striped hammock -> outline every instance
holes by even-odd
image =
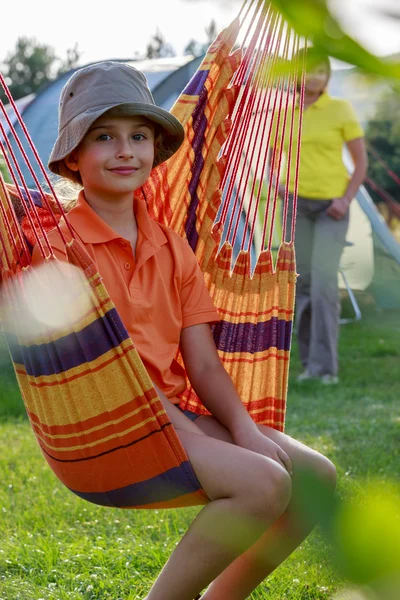
[[[72,242],[64,239],[70,265],[60,264],[54,257],[46,233],[57,226],[64,212],[3,79],[2,83],[47,186],[45,192],[7,113],[1,104],[10,132],[9,137],[0,123],[0,148],[13,181],[11,185],[0,179],[0,316],[27,413],[43,455],[58,478],[75,494],[96,504],[126,508],[165,508],[204,504],[208,501],[140,359],[91,258],[71,232]],[[247,1],[233,23],[219,35],[171,111],[185,126],[186,138],[177,155],[155,169],[140,194],[144,194],[152,217],[189,239],[222,320],[212,328],[221,361],[232,378],[245,405],[254,420],[283,431],[284,425],[296,274],[293,244],[294,228],[285,228],[290,202],[296,203],[287,193],[282,206],[282,227],[278,232],[279,201],[276,188],[265,178],[269,146],[277,148],[270,160],[272,173],[298,165],[298,149],[283,162],[281,150],[271,141],[273,115],[283,127],[294,128],[287,117],[298,98],[297,85],[301,65],[294,60],[300,41],[268,3]],[[189,383],[181,397],[181,407],[202,414],[208,413]],[[30,267],[32,247],[37,243],[47,263],[44,271]],[[29,189],[18,165],[22,159],[28,165],[37,189]],[[62,313],[62,325],[53,326],[39,314]],[[67,299],[54,294],[54,281],[66,282]],[[275,69],[278,64],[291,64],[291,69]]]

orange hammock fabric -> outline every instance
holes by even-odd
[[[138,355],[90,257],[76,239],[66,244],[70,268],[55,261],[45,233],[56,226],[64,212],[53,193],[45,194],[37,182],[37,191],[28,190],[16,164],[11,164],[12,149],[2,131],[4,142],[0,141],[0,150],[5,156],[15,184],[9,186],[0,179],[0,315],[27,413],[43,454],[56,475],[75,494],[97,504],[127,508],[165,508],[203,504],[208,501]],[[262,78],[272,76],[259,67],[263,56],[274,56],[268,44],[284,27],[277,14],[255,11],[251,23],[269,41],[257,49],[250,43],[245,54],[232,50],[239,31],[239,18],[216,38],[202,64],[172,109],[185,127],[186,139],[178,154],[155,170],[143,191],[152,216],[187,238],[204,273],[205,281],[222,318],[212,331],[221,358],[253,420],[283,430],[284,424],[296,274],[293,243],[281,243],[273,265],[272,232],[277,205],[277,193],[269,186],[263,225],[262,245],[255,265],[251,265],[250,249],[256,231],[261,184],[256,192],[257,169],[247,178],[256,204],[246,207],[247,235],[237,256],[233,259],[237,222],[224,220],[233,201],[232,189],[239,206],[236,215],[243,211],[245,193],[240,193],[240,185],[229,185],[250,161],[240,144],[246,140],[253,114],[277,112],[290,100],[281,77],[270,109],[266,108],[267,96]],[[181,399],[181,407],[202,414],[208,413],[189,384]],[[31,249],[39,240],[49,268],[42,272],[30,267]],[[48,326],[32,308],[35,295],[41,311],[62,313],[63,326]],[[54,276],[69,289],[65,299],[53,296]],[[223,240],[226,222],[232,231],[231,243]],[[256,82],[259,91],[255,93],[249,82]],[[284,56],[288,56],[289,42],[285,41]],[[290,79],[294,92],[297,74]],[[284,39],[293,40],[289,31]],[[280,164],[281,156],[272,157]],[[287,213],[288,197],[283,208]]]

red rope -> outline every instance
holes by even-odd
[[[274,230],[276,213],[279,186],[275,186],[273,208],[271,218],[269,237],[267,249],[270,250],[272,246],[273,230]],[[286,126],[290,95],[288,89],[286,92],[286,101],[284,111],[283,129],[285,130]],[[279,174],[281,167],[282,160],[283,154],[283,142],[281,145],[279,158],[277,172]],[[289,43],[290,37],[288,34],[286,39],[287,43],[284,53],[284,60],[288,60]],[[283,134],[282,139],[283,141]]]
[[[15,240],[14,236],[13,236],[9,220],[4,206],[2,202],[0,202],[0,207],[4,222],[8,233],[9,239],[11,239],[13,243],[15,252],[15,257],[18,258],[19,252]],[[9,260],[8,253],[8,249],[5,242],[2,232],[0,227],[0,237],[1,245],[3,249],[5,258],[7,263],[8,269],[11,270],[11,264]],[[0,184],[5,195],[7,198],[7,192],[2,175],[0,174]],[[29,253],[28,256],[29,259]]]
[[[260,127],[254,139],[255,128],[257,121],[253,118],[250,134],[248,131],[248,125],[252,116],[259,112],[262,95],[259,90],[263,89],[262,82],[262,77],[263,71],[262,66],[269,48],[269,44],[267,44],[261,54],[259,53],[257,58],[255,71],[256,75],[253,85],[253,90],[255,89],[251,95],[251,101],[248,106],[245,133],[242,140],[243,146],[247,137],[253,141],[250,158],[248,157],[247,152],[243,157],[243,150],[241,153],[242,159],[247,167],[247,171],[245,175],[245,167],[243,167],[237,191],[235,202],[235,207],[240,198],[240,204],[233,233],[232,242],[233,246],[236,240],[242,212],[251,169],[257,144],[257,139],[260,131]],[[261,43],[261,47],[263,46],[264,38],[269,32],[271,23],[265,29],[262,35]],[[231,228],[236,210],[233,210],[230,222],[230,227],[227,238],[229,238]],[[236,182],[237,171],[233,173],[233,178]],[[242,240],[242,248],[247,235],[245,234]],[[257,98],[257,107],[254,106]],[[248,230],[245,227],[245,232]]]
[[[256,99],[257,97],[260,102],[261,94],[254,94],[252,80],[248,74],[241,101],[242,113],[245,106],[244,114],[240,119],[236,117],[236,123],[239,123],[239,128],[234,129],[232,136],[235,141],[235,161],[225,173],[230,175],[230,185],[226,195],[225,210],[226,215],[231,200],[233,187],[234,187],[241,157],[243,161],[243,149],[248,131],[248,124],[252,116]],[[266,52],[256,54],[256,60],[253,59],[252,67],[252,71],[256,70],[257,76],[256,77],[257,84],[259,87],[259,81],[263,71],[260,64],[264,57]],[[241,182],[236,196],[234,209],[231,214],[234,215],[240,196]],[[273,14],[272,26],[275,30],[277,23],[276,14]],[[232,222],[231,220],[228,234],[228,238],[232,228]],[[237,228],[240,220],[240,213],[238,214]],[[274,39],[270,39],[269,46]]]
[[[258,0],[258,7],[254,10],[253,15],[249,24],[246,31],[244,39],[241,45],[242,49],[246,47],[246,41],[250,33],[256,19],[257,14],[261,7],[265,6],[265,0]],[[232,85],[236,85],[238,81],[242,82],[243,70],[246,68],[243,60],[242,63],[234,76],[232,81]],[[247,17],[254,2],[254,0],[251,0],[248,9],[242,22],[243,25]]]
[[[232,162],[232,157],[235,153],[238,142],[240,138],[236,129],[244,127],[243,126],[241,119],[245,104],[243,99],[247,97],[248,91],[250,84],[250,77],[248,77],[244,87],[242,97],[237,107],[237,113],[234,114],[230,134],[228,139],[224,145],[222,155],[229,158],[230,165]],[[257,39],[254,35],[251,40],[250,45],[245,52],[237,75],[234,79],[233,85],[242,86],[246,75],[249,71],[249,66],[254,53]],[[226,170],[220,188],[224,189],[228,175],[228,170]],[[262,14],[259,20],[259,26],[262,22]],[[256,19],[254,14],[252,22]]]
[[[242,23],[245,22],[246,19],[253,5],[256,0],[250,0],[249,2],[245,1],[242,5],[238,15],[239,19],[246,6],[247,4],[248,6],[246,12],[243,18]],[[248,33],[247,31],[243,45],[244,46],[245,45],[245,41]],[[262,0],[258,0],[260,6],[260,4]],[[255,9],[258,10],[258,9],[259,8]]]
[[[46,256],[43,245],[36,230],[36,226],[33,222],[30,209],[31,207],[34,214],[38,221],[39,227],[46,242],[51,256],[52,252],[52,249],[46,234],[42,226],[37,213],[35,205],[25,181],[10,143],[5,133],[3,125],[0,122],[0,132],[3,136],[17,172],[31,206],[30,208],[20,192],[20,186],[6,152],[3,143],[0,141],[0,146],[10,174],[14,182],[17,192],[25,211],[27,217],[35,234],[38,245],[43,256]]]
[[[299,178],[300,156],[301,137],[302,131],[303,120],[304,104],[305,86],[306,68],[306,52],[304,52],[302,70],[302,77],[300,97],[299,112],[299,125],[298,138],[299,142],[297,148],[296,164],[295,183],[294,183],[292,216],[291,231],[291,240],[294,244],[295,236],[295,228],[297,209],[298,187]]]
[[[250,61],[254,56],[255,48],[257,37],[253,35],[251,45],[245,55],[245,60],[248,67],[243,73],[243,78],[247,77],[239,103],[238,107],[238,111],[233,118],[233,122],[229,138],[228,149],[224,152],[228,154],[228,162],[221,185],[221,189],[224,189],[229,176],[229,182],[220,219],[221,223],[225,223],[226,217],[229,207],[235,183],[235,175],[238,171],[240,160],[242,154],[246,130],[251,114],[251,107],[255,99],[251,97],[249,104],[248,99],[251,85],[250,68],[251,70]],[[260,31],[262,26],[265,22],[261,14],[256,30]],[[237,201],[236,197],[234,209],[236,209]],[[229,238],[231,227],[231,222],[230,225],[228,235]],[[254,58],[252,64],[254,65]]]
[[[252,210],[254,210],[252,224],[248,242],[247,249],[249,250],[254,236],[255,226],[261,194],[262,185],[260,185],[256,195],[254,192],[257,181],[261,158],[262,153],[264,152],[264,164],[265,158],[264,143],[270,104],[272,95],[272,88],[269,84],[271,80],[276,58],[276,53],[272,58],[270,70],[264,69],[265,74],[262,81],[256,81],[255,87],[259,92],[258,104],[255,110],[255,114],[262,114],[259,130],[262,135],[257,134],[256,138],[254,142],[251,156],[249,161],[248,174],[249,176],[258,139],[260,136],[260,142],[250,194],[250,201],[246,216],[245,225],[245,234],[242,240],[241,249],[243,250],[245,245],[247,230]],[[269,41],[262,58],[262,63],[271,46],[273,46],[278,29],[277,25],[278,21],[275,14],[274,19],[271,23],[274,29],[272,33],[269,37]],[[268,94],[263,94],[259,91],[269,89]],[[253,128],[257,120],[253,119]],[[263,98],[261,109],[260,108],[262,96]],[[266,165],[263,165],[262,173]],[[236,227],[235,240],[237,232]]]
[[[13,222],[18,235],[19,236],[21,245],[24,253],[27,260],[26,264],[29,264],[30,260],[30,255],[24,238],[20,229],[19,223],[11,202],[9,196],[3,177],[1,177],[1,185],[3,192],[8,204],[8,208],[12,217]],[[5,160],[9,171],[10,171],[10,167],[7,155],[5,151],[3,144],[0,139],[0,149],[3,156]],[[9,224],[9,219],[6,214],[4,208],[4,220],[6,224]],[[15,244],[14,236],[12,236],[13,243]],[[19,254],[18,249],[16,251],[17,257]]]
[[[55,201],[61,213],[64,214],[63,208],[57,196],[37,151],[15,103],[10,92],[3,76],[0,73],[0,81],[15,113],[19,123],[25,135],[29,145],[34,155],[38,165],[43,175]],[[0,106],[6,119],[12,133],[17,143],[23,157],[28,167],[45,204],[51,213],[54,219],[55,226],[60,234],[64,244],[68,243],[61,229],[44,192],[43,191],[29,160],[12,124],[4,107],[2,102],[0,102]],[[72,236],[75,237],[73,231],[66,218],[66,223]]]
[[[273,115],[278,114],[275,132],[274,143],[274,151],[271,162],[270,173],[273,174],[275,170],[276,154],[276,150],[279,133],[281,114],[282,114],[283,92],[284,81],[283,74],[280,72],[278,79],[274,101],[273,111]],[[271,199],[271,187],[269,184],[268,191],[262,237],[262,248],[265,247],[267,225],[268,221],[267,217],[270,211]],[[270,146],[273,123],[273,119],[272,118],[269,126],[268,143],[268,149]],[[287,58],[287,46],[289,38],[286,37],[284,48],[284,54]],[[275,188],[274,197],[274,204],[276,204],[277,190]],[[277,112],[277,107],[276,109],[278,97],[280,94],[279,108]],[[280,150],[280,156],[282,152],[282,147]]]
[[[368,149],[374,157],[385,169],[387,173],[396,183],[400,185],[400,178],[397,174],[393,172],[389,166],[381,157],[375,149],[368,143],[367,142],[367,147]]]
[[[268,119],[270,111],[271,103],[273,88],[272,83],[272,79],[278,54],[278,50],[272,57],[270,72],[264,85],[269,88],[268,100],[264,102],[264,117],[262,122],[263,138],[263,145],[266,149],[265,151],[260,173],[260,184],[258,189],[256,201],[256,208],[254,211],[252,221],[251,232],[249,238],[248,250],[249,250],[254,237],[255,228],[258,218],[258,213],[263,183],[269,152],[269,147],[272,131],[272,119],[270,119],[267,139],[266,136],[266,131]],[[255,186],[258,178],[258,168],[256,168],[251,193],[253,198]],[[275,100],[274,105],[276,108],[276,102],[277,94],[275,94]],[[264,218],[266,218],[267,211],[264,211]],[[278,85],[280,81],[280,77],[278,77]],[[280,34],[282,30],[282,23],[281,27]],[[274,114],[273,108],[271,111]]]
[[[282,223],[282,237],[281,242],[286,241],[286,232],[289,203],[290,194],[289,193],[289,187],[291,175],[292,157],[292,151],[293,137],[295,122],[295,116],[297,84],[298,74],[298,55],[300,38],[297,38],[297,43],[295,51],[296,57],[296,62],[294,71],[292,84],[293,94],[292,109],[290,129],[289,149],[288,153],[287,168],[285,188],[285,193]],[[299,144],[299,137],[298,142]]]

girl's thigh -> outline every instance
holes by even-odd
[[[336,471],[334,466],[328,458],[297,440],[279,431],[267,426],[258,425],[258,429],[266,436],[279,445],[288,455],[292,462],[294,474],[296,474],[296,470],[311,469],[317,472],[334,483],[336,479]],[[229,444],[233,445],[234,443],[232,436],[228,430],[212,416],[203,416],[196,419],[196,424],[203,433],[210,437],[224,441]]]
[[[283,468],[270,458],[257,454],[244,448],[236,446],[228,441],[224,441],[208,435],[197,434],[190,431],[176,429],[177,434],[200,482],[208,497],[212,500],[243,496],[251,497],[265,494],[268,495],[275,486],[284,485],[287,478],[287,473]]]

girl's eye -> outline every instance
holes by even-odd
[[[144,139],[145,139],[145,138],[144,134],[140,133],[136,133],[138,134],[133,134],[132,138],[136,141],[140,141]]]
[[[105,134],[105,133],[98,136],[97,140],[102,141],[106,141],[112,137],[108,134]]]

